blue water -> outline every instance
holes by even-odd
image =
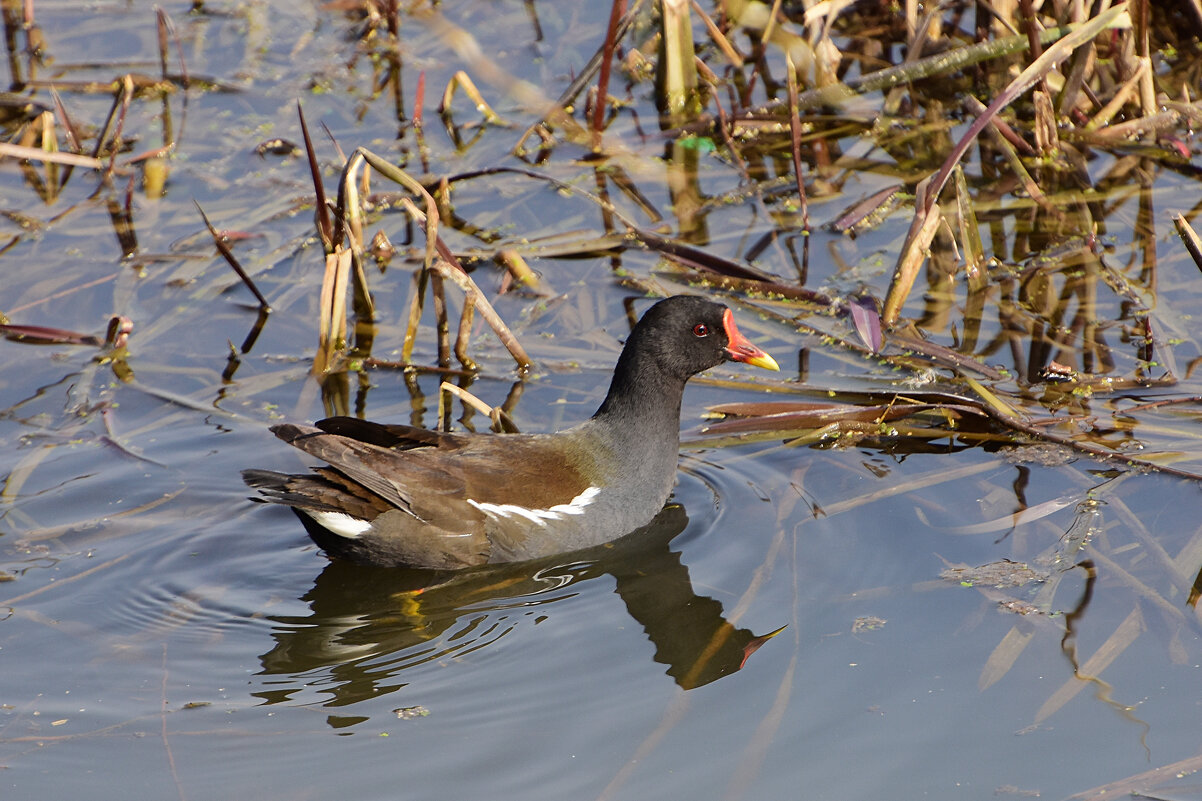
[[[78,172],[57,200],[42,201],[13,160],[0,163],[0,198],[47,224],[32,232],[5,221],[3,309],[18,322],[100,333],[113,313],[133,319],[127,385],[90,348],[0,343],[0,572],[0,711],[0,798],[363,799],[971,799],[1028,792],[1059,799],[1162,766],[1186,779],[1138,781],[1118,789],[1188,790],[1198,759],[1199,619],[1186,599],[1202,564],[1202,497],[1192,483],[1141,474],[1099,490],[1101,522],[1085,555],[1098,565],[1090,604],[1080,610],[1086,571],[1046,565],[1078,517],[1077,505],[1110,476],[1088,459],[1047,467],[959,443],[850,438],[797,447],[775,440],[720,446],[697,431],[707,404],[765,399],[759,390],[693,382],[684,401],[685,448],[673,507],[640,539],[558,560],[471,573],[432,586],[430,575],[335,565],[313,546],[290,511],[249,502],[240,469],[299,469],[305,462],[266,430],[279,419],[313,420],[331,412],[309,375],[322,257],[312,235],[309,176],[302,160],[257,157],[253,145],[273,135],[298,139],[294,102],[303,97],[312,130],[325,120],[346,150],[360,144],[394,155],[395,113],[370,97],[370,61],[348,71],[353,24],[330,10],[274,2],[230,17],[190,18],[173,6],[191,69],[241,86],[239,93],[195,93],[166,199],[132,193],[140,259],[122,260],[106,201],[124,202],[125,175],[94,198],[95,178]],[[539,364],[512,413],[523,431],[549,431],[584,419],[600,400],[627,323],[624,300],[644,309],[643,290],[622,283],[609,256],[534,260],[555,296],[499,295],[500,274],[484,263],[475,275]],[[542,3],[537,7],[548,38],[534,47],[523,10],[488,6],[489,53],[554,94],[600,38],[606,9]],[[80,9],[38,8],[56,64],[46,79],[80,77],[67,62],[129,60],[154,73],[157,55],[150,3]],[[515,239],[599,225],[594,205],[513,176],[455,188],[457,210]],[[505,162],[518,130],[498,127],[463,155],[437,129],[433,107],[455,61],[440,43],[407,28],[406,91],[429,69],[426,113],[435,173]],[[893,378],[734,305],[742,326],[781,361],[788,382],[804,360],[810,386],[889,387]],[[413,395],[399,373],[380,369],[350,383],[349,408],[377,420],[435,425],[437,377],[422,376]],[[817,232],[814,251],[841,259],[814,258],[812,284],[885,281],[903,220],[856,242]],[[213,251],[191,203],[197,198],[221,227],[257,235],[234,246],[276,308],[253,349],[228,363],[256,320],[249,296]],[[383,274],[369,267],[380,317],[375,356],[398,359],[413,265],[399,257]],[[997,590],[939,579],[948,564],[975,566],[1008,559],[1035,564],[1057,584],[1049,598],[1036,586]],[[478,330],[472,349],[484,373],[470,388],[489,403],[502,403],[517,377],[497,340]],[[759,211],[730,207],[709,218],[714,251],[736,256],[757,233]],[[675,292],[683,289],[652,253],[623,253],[620,268]],[[126,125],[142,137],[135,150],[157,147],[160,103],[138,100]],[[78,119],[102,123],[111,98],[75,91],[66,100]],[[1075,610],[1078,657],[1099,679],[1078,678],[1062,644],[1066,612]],[[1009,514],[1056,500],[1055,511],[1009,530]],[[662,177],[634,176],[661,210],[670,207]],[[701,167],[714,192],[738,187],[712,158]],[[393,211],[370,221],[402,244],[405,217]],[[428,311],[414,359],[432,364],[436,354]],[[543,170],[579,181],[573,150]],[[1002,599],[1039,603],[1042,614],[1020,616],[999,607]],[[484,247],[463,232],[446,231],[455,248]],[[769,380],[730,366],[709,377]],[[462,24],[484,6],[442,8]],[[335,151],[319,144],[333,186]],[[1180,260],[1164,273],[1187,280]]]

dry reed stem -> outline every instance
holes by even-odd
[[[336,351],[344,347],[347,339],[346,297],[352,258],[350,250],[339,248],[326,255],[320,300],[319,323],[319,345],[312,369],[313,376],[325,375],[332,367]]]
[[[619,35],[619,27],[626,8],[626,0],[612,0],[607,30],[602,49],[602,56],[600,64],[596,98],[591,122],[594,135],[594,148],[600,148],[600,135],[603,128],[609,96],[608,88],[613,59]]]
[[[472,393],[458,386],[443,381],[440,385],[439,407],[438,414],[440,420],[445,418],[447,410],[444,406],[444,398],[448,395],[452,396],[490,418],[492,429],[499,432],[517,433],[517,428],[507,413],[500,406],[490,406]]]
[[[450,350],[448,313],[442,276],[439,272],[435,271],[430,274],[430,287],[434,310],[438,359],[439,367],[450,368]]]
[[[656,101],[661,113],[666,114],[674,127],[681,125],[695,117],[698,109],[696,99],[698,82],[688,0],[661,0],[661,27],[660,54],[657,63]]]
[[[743,67],[745,60],[709,15],[696,0],[689,0],[692,10],[702,20],[711,39],[731,65],[737,68]]]
[[[1179,214],[1174,216],[1173,221],[1178,234],[1198,269],[1202,272],[1202,240],[1183,215]]]
[[[315,192],[315,211],[319,237],[327,254],[331,251],[336,243],[333,238],[333,226],[330,219],[320,167],[308,129],[302,106],[298,100],[297,111],[311,176]]]
[[[467,72],[460,70],[453,75],[445,88],[438,110],[450,127],[452,115],[451,106],[456,88],[461,88],[473,103],[477,111],[482,113],[485,123],[503,125],[504,121],[492,108],[483,97]]]
[[[196,207],[219,252],[259,302],[260,310],[267,313],[271,311],[270,305],[263,294],[259,290],[252,279],[242,266],[229,247],[225,239],[214,227],[198,202],[194,201]]]
[[[480,314],[493,330],[514,359],[520,371],[525,371],[533,366],[533,362],[512,333],[467,273],[441,258],[434,261],[433,269],[447,279],[453,282],[463,291],[473,297],[473,302]]]
[[[105,163],[97,158],[69,152],[55,151],[50,152],[38,147],[24,146],[0,142],[0,157],[6,156],[19,159],[61,164],[71,166],[76,166],[99,170],[105,167]]]
[[[468,348],[473,320],[476,300],[474,296],[468,294],[465,298],[464,307],[461,314],[459,328],[454,347],[454,351],[456,358],[464,369],[471,371],[477,370],[478,366],[468,353]]]
[[[807,236],[810,231],[808,197],[806,192],[801,159],[801,124],[797,101],[798,91],[796,69],[791,56],[786,52],[786,66],[791,153],[802,218],[802,230]]]

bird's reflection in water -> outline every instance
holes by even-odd
[[[740,669],[746,660],[771,634],[758,636],[725,620],[720,602],[695,593],[679,553],[669,550],[669,542],[684,529],[688,519],[682,506],[670,505],[644,528],[608,545],[544,560],[452,572],[382,568],[332,561],[317,578],[313,587],[303,598],[312,610],[308,617],[274,617],[276,646],[261,657],[262,675],[300,675],[329,668],[321,689],[332,696],[325,706],[343,706],[400,688],[403,670],[433,660],[465,654],[499,640],[512,626],[488,617],[490,611],[552,603],[569,596],[557,590],[577,582],[607,574],[616,579],[616,592],[655,646],[655,660],[667,666],[667,673],[685,690],[701,686]],[[284,702],[302,687],[288,682],[255,694],[269,703]]]

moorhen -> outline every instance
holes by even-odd
[[[329,554],[375,565],[454,569],[484,564],[535,559],[609,542],[648,523],[661,510],[673,486],[678,455],[681,400],[687,379],[728,359],[778,371],[773,358],[749,342],[738,330],[728,307],[693,296],[674,296],[654,304],[634,328],[621,352],[606,398],[592,418],[568,430],[552,434],[485,435],[436,432],[408,426],[380,424],[347,417],[328,418],[310,426],[283,423],[270,429],[282,440],[328,463],[305,476],[246,469],[242,479],[263,494],[259,500],[291,506],[316,544]]]

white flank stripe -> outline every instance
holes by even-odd
[[[600,491],[598,487],[589,487],[566,504],[558,504],[546,509],[534,509],[512,504],[496,504],[476,501],[468,498],[469,503],[487,515],[505,518],[515,515],[525,518],[538,525],[545,527],[546,521],[562,519],[564,515],[581,515],[587,506],[591,504]]]
[[[372,527],[370,522],[339,512],[302,510],[318,523],[332,533],[347,538],[356,538],[369,531]]]
[[[589,487],[567,504],[558,504],[551,507],[550,511],[562,514],[578,515],[583,513],[585,509],[601,491],[596,487]]]

